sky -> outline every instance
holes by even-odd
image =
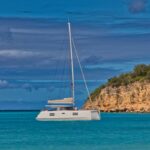
[[[68,34],[67,25],[68,17],[71,23],[72,34],[85,75],[90,92],[104,83],[110,78],[125,72],[131,71],[135,65],[143,63],[146,64],[150,64],[150,52],[149,48],[150,34],[150,0],[76,0],[63,0],[59,1],[49,0],[6,0],[4,1],[0,0],[0,109],[40,109],[45,105],[48,99],[55,99],[69,96],[70,92],[70,78],[69,74],[70,72],[68,60],[69,56],[68,49]],[[75,70],[75,96],[77,106],[81,107],[87,97],[87,96],[79,68],[76,58],[74,58]]]

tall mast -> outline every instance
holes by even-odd
[[[68,26],[69,36],[69,41],[70,51],[71,65],[71,74],[72,80],[71,84],[72,88],[71,86],[72,90],[72,94],[73,102],[73,107],[74,105],[75,98],[74,100],[75,96],[74,89],[74,68],[73,57],[72,44],[72,40],[71,29],[70,22],[68,22]]]

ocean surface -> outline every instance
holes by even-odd
[[[123,114],[117,113],[102,113],[102,121],[85,121],[53,122],[39,122],[34,119],[39,112],[0,112],[0,150],[150,150],[150,114],[135,114],[121,113]]]

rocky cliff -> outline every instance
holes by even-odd
[[[91,101],[88,99],[84,105],[84,108],[87,109],[95,108],[104,112],[150,112],[150,81],[147,77],[147,71],[144,76],[140,74],[142,73],[138,70],[139,75],[135,74],[138,72],[134,71],[140,66],[136,66],[136,67],[133,72],[126,74],[124,74],[118,77],[112,78],[105,85],[98,88],[91,94]]]

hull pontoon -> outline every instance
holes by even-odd
[[[69,121],[82,120],[100,120],[99,112],[96,110],[60,110],[54,111],[44,110],[40,112],[36,119],[39,121],[60,121],[65,120],[63,121],[67,120],[65,121],[69,120],[67,121],[71,120]]]

